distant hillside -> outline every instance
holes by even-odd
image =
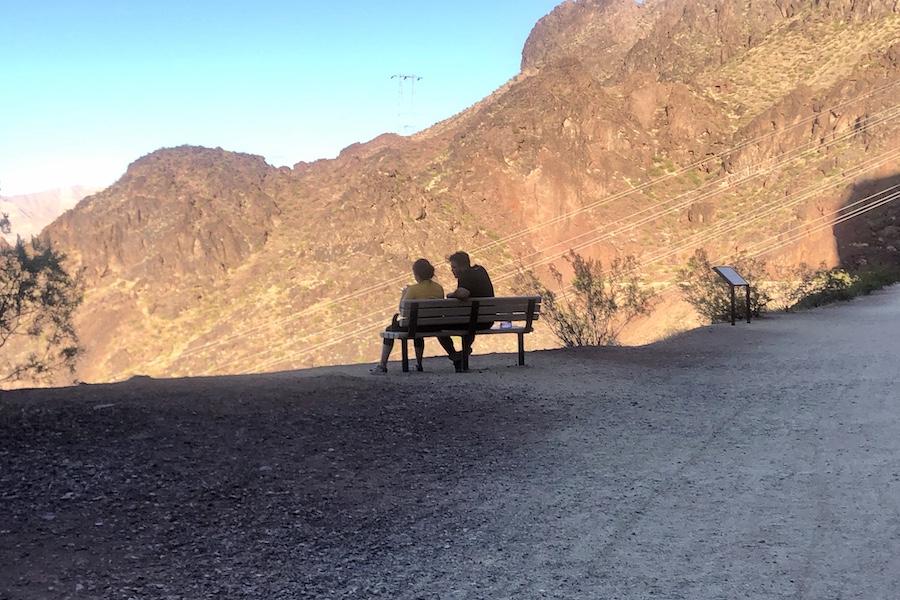
[[[638,255],[648,277],[663,291],[698,246],[723,262],[742,250],[785,265],[897,261],[896,188],[900,171],[900,18],[895,0],[780,0],[769,4],[738,0],[567,0],[537,23],[522,52],[522,73],[470,109],[409,138],[389,134],[345,149],[338,158],[277,169],[254,156],[196,147],[164,149],[137,160],[119,182],[86,200],[51,224],[45,232],[69,253],[89,288],[77,323],[87,352],[78,375],[85,381],[110,381],[134,375],[177,376],[254,372],[374,360],[378,353],[377,331],[389,320],[414,258],[426,255],[438,266],[437,279],[448,288],[454,283],[442,257],[464,248],[491,271],[499,293],[513,293],[517,269],[565,265],[561,257],[570,249],[608,261],[615,251]],[[625,340],[640,343],[693,325],[672,294],[666,294],[652,317]],[[543,329],[534,335],[531,347],[556,343]],[[511,350],[503,340],[478,346]]]
[[[71,209],[82,199],[98,191],[99,188],[80,186],[75,186],[36,193],[11,196],[0,196],[0,212],[8,214],[12,225],[12,233],[2,235],[10,243],[15,243],[17,235],[27,240],[39,234],[43,228],[67,210]]]

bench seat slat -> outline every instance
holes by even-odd
[[[534,330],[519,326],[515,326],[507,328],[502,328],[494,327],[490,329],[480,330],[476,331],[478,336],[484,335],[518,333],[529,333]],[[423,332],[417,333],[414,337],[419,339],[431,337],[436,337],[445,335],[450,336],[460,336],[466,334],[468,330],[450,329],[433,332]],[[381,338],[400,340],[405,339],[412,339],[407,332],[381,332]]]

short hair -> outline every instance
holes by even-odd
[[[470,257],[467,253],[462,251],[458,251],[451,255],[447,258],[448,262],[457,264],[463,266],[467,267],[471,266]]]
[[[433,278],[435,271],[431,263],[426,258],[420,258],[413,263],[412,269],[415,276],[421,280],[429,280]]]

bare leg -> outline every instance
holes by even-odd
[[[423,368],[424,344],[424,340],[421,339],[416,341],[414,344],[415,357],[416,357],[417,370],[422,370]],[[417,343],[421,341],[421,344]]]
[[[388,360],[393,347],[393,340],[388,339],[384,342],[390,341],[390,344],[386,343],[382,344],[382,353],[380,363],[381,366],[385,368],[387,367]]]

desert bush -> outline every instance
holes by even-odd
[[[856,294],[851,291],[855,281],[855,277],[849,274],[846,270],[839,268],[818,272],[816,276],[812,281],[808,293],[798,300],[794,308],[811,308],[839,301],[851,300]]]
[[[894,266],[879,266],[856,272],[852,274],[841,268],[836,268],[818,273],[810,292],[802,298],[795,304],[795,308],[812,308],[842,301],[847,301],[861,295],[867,295],[877,290],[900,281],[900,269]]]
[[[856,272],[855,276],[856,280],[854,287],[859,294],[866,295],[872,292],[894,284],[900,282],[900,267],[893,265],[881,265],[867,268]]]
[[[649,311],[655,293],[638,276],[639,265],[633,256],[623,257],[617,256],[612,260],[608,271],[604,272],[601,261],[582,257],[572,250],[564,257],[573,269],[573,277],[568,287],[564,284],[562,274],[551,264],[550,271],[560,290],[556,293],[545,287],[532,271],[521,270],[517,287],[522,293],[542,295],[542,315],[553,333],[566,347],[608,345],[616,344],[623,328],[636,317]]]
[[[770,304],[773,308],[787,312],[792,311],[803,299],[820,289],[822,273],[826,272],[827,268],[824,262],[815,270],[805,263],[795,266],[782,266],[772,267],[772,280],[767,284],[771,299]]]
[[[680,290],[686,301],[691,304],[700,316],[711,323],[731,321],[731,287],[715,272],[705,250],[699,248],[688,262],[687,266],[679,272]],[[765,261],[747,256],[738,256],[730,265],[750,283],[750,316],[758,317],[765,311],[770,298],[767,287],[758,283],[765,280]],[[745,293],[739,293],[736,298],[735,306],[738,314],[746,314],[747,297]]]

